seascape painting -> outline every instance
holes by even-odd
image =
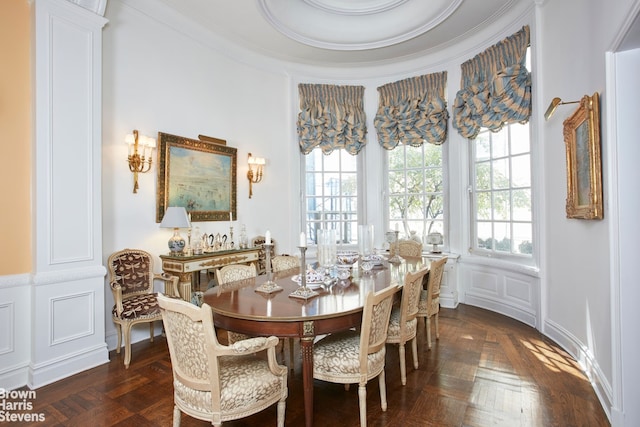
[[[161,221],[165,211],[169,206],[185,207],[193,222],[204,221],[227,221],[236,216],[236,202],[237,192],[236,185],[237,149],[226,145],[226,141],[215,138],[215,142],[208,140],[196,140],[159,132],[158,141],[158,183],[156,221]]]

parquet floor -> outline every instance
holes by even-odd
[[[420,368],[414,371],[409,349],[407,353],[407,386],[400,384],[397,346],[388,346],[386,368],[388,411],[381,412],[377,379],[367,385],[368,426],[404,427],[423,426],[590,426],[610,426],[607,418],[593,390],[573,359],[556,345],[532,328],[504,316],[471,306],[460,305],[456,310],[442,309],[440,316],[440,339],[429,353],[426,349],[423,326],[419,328],[419,346]],[[157,337],[154,343],[142,342],[134,345],[131,366],[125,371],[122,356],[111,351],[109,363],[39,389],[33,403],[33,412],[45,414],[46,422],[14,425],[48,426],[172,426],[172,373],[165,339]],[[343,386],[315,381],[315,426],[355,426],[359,425],[357,386],[345,391]],[[301,372],[299,359],[289,377],[289,396],[287,401],[286,426],[304,426],[304,419]],[[228,427],[276,426],[276,411],[273,407],[253,416],[223,424]],[[205,426],[211,424],[182,415],[182,426]]]

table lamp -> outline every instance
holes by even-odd
[[[171,252],[171,255],[181,255],[185,247],[185,239],[180,235],[179,230],[181,228],[190,228],[191,226],[189,218],[185,208],[183,207],[168,207],[160,224],[160,228],[174,228],[174,233],[168,242],[168,246]]]
[[[426,243],[432,245],[432,249],[429,253],[441,253],[441,251],[438,246],[443,244],[443,236],[441,233],[437,232],[433,232],[428,234]]]

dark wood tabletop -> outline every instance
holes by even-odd
[[[420,267],[422,262],[402,262],[398,264],[384,264],[366,273],[362,272],[356,263],[352,268],[352,274],[349,279],[337,281],[328,286],[309,282],[308,286],[320,294],[307,300],[290,296],[300,285],[295,276],[299,275],[299,268],[272,274],[274,282],[283,288],[279,292],[268,294],[255,291],[259,286],[267,281],[267,275],[231,283],[222,287],[218,286],[205,291],[203,301],[210,306],[214,314],[214,323],[216,327],[255,336],[300,337],[301,343],[302,367],[305,398],[305,415],[307,427],[313,426],[313,340],[314,336],[346,330],[360,325],[365,297],[369,292],[378,291],[388,286],[401,286],[406,272]]]

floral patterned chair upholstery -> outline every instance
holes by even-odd
[[[115,324],[118,337],[117,353],[121,352],[122,338],[124,334],[125,353],[124,364],[128,369],[131,358],[131,329],[133,325],[140,323],[149,323],[150,331],[150,339],[153,343],[153,322],[162,320],[157,301],[157,293],[154,293],[154,281],[159,280],[165,282],[165,292],[172,296],[178,296],[178,277],[153,272],[153,257],[145,251],[134,249],[125,249],[111,254],[108,260],[109,283],[114,299],[114,305],[112,311],[112,317]]]
[[[237,342],[229,346],[222,345],[217,340],[211,308],[205,303],[200,307],[181,300],[168,298],[160,294],[158,298],[168,344],[173,374],[174,405],[173,416],[173,427],[179,427],[182,413],[200,420],[205,420],[216,426],[221,426],[222,422],[246,417],[259,412],[277,403],[277,427],[284,427],[287,392],[287,368],[278,364],[275,355],[275,348],[279,340],[275,337],[259,337]],[[266,351],[266,357],[255,353]]]
[[[277,255],[272,258],[271,257],[272,273],[284,272],[288,270],[296,269],[300,269],[300,259],[298,256],[294,256],[284,254],[280,255]],[[289,346],[289,352],[290,364],[292,371],[294,366],[294,338],[290,337],[288,340]],[[280,350],[284,351],[284,343]]]
[[[282,254],[283,255],[277,255],[271,258],[272,272],[278,272],[291,269],[300,268],[300,258],[297,256],[286,255]]]
[[[355,383],[359,383],[359,391],[360,425],[365,427],[367,422],[366,411],[366,385],[369,380],[378,377],[382,411],[387,411],[385,376],[384,371],[386,350],[385,345],[394,295],[398,290],[398,286],[390,286],[376,293],[371,292],[367,295],[364,306],[361,327],[358,331],[350,330],[329,335],[315,343],[313,353],[313,378],[320,380],[348,385]]]
[[[431,324],[430,319],[434,316],[435,322],[436,339],[439,339],[439,329],[438,320],[440,304],[439,303],[440,289],[445,266],[448,258],[444,257],[436,261],[432,261],[429,270],[427,285],[427,290],[422,290],[421,292],[417,317],[425,319],[425,324],[428,347],[429,351],[431,348]]]
[[[252,263],[248,265],[235,264],[222,267],[215,271],[217,285],[220,287],[221,291],[225,290],[227,284],[257,277],[256,265]],[[250,338],[247,335],[230,331],[227,331],[228,340],[229,344],[245,339]]]
[[[405,277],[400,305],[393,308],[391,313],[388,334],[386,342],[390,344],[398,344],[399,348],[399,354],[401,378],[402,385],[406,385],[405,343],[411,342],[413,360],[416,371],[419,365],[418,360],[416,335],[417,327],[417,317],[419,301],[424,277],[429,269],[425,266],[415,272],[408,272]]]
[[[391,244],[389,251],[390,252],[390,256],[394,256],[396,251],[396,246],[397,246],[398,256],[405,258],[407,257],[412,258],[417,258],[422,256],[422,244],[414,240],[410,240],[400,239],[397,243],[397,245],[395,243]]]
[[[248,265],[236,264],[228,265],[220,268],[215,271],[217,285],[223,287],[228,283],[250,278],[257,277],[256,265],[252,263]]]

